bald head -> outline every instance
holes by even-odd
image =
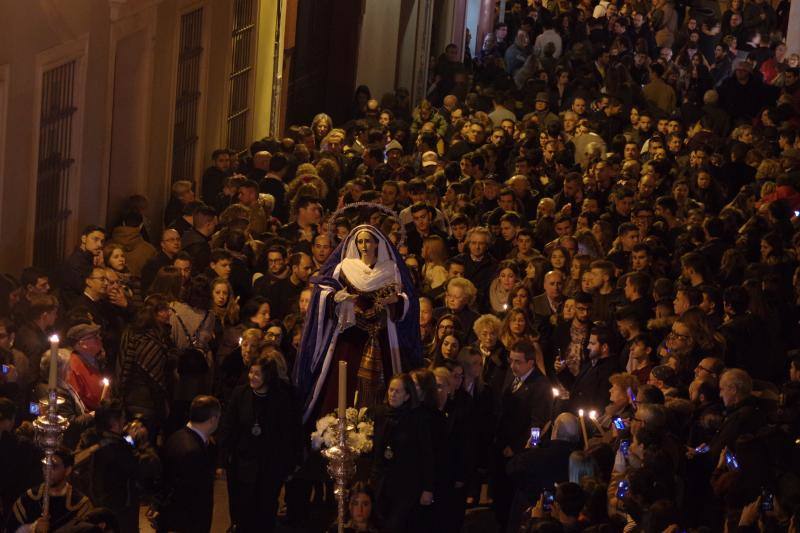
[[[444,97],[443,102],[444,107],[450,110],[452,110],[458,103],[458,98],[454,95],[448,95]]]
[[[161,249],[168,257],[172,258],[180,250],[181,242],[180,234],[174,229],[168,229],[163,231],[161,238]]]
[[[544,277],[544,290],[550,300],[558,300],[561,298],[564,281],[564,275],[559,271],[548,271]]]
[[[271,153],[267,151],[260,151],[255,153],[253,157],[253,167],[262,170],[268,170],[270,161],[272,157]]]

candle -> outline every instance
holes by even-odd
[[[55,391],[57,387],[57,372],[59,340],[58,336],[54,334],[49,339],[51,346],[50,363],[48,385],[48,391]]]
[[[101,379],[103,387],[101,394],[101,401],[105,400],[107,399],[110,385],[110,380],[105,377]]]
[[[584,417],[584,410],[579,408],[578,414],[580,426],[584,443],[584,449],[588,449],[588,439],[586,427]]]
[[[558,388],[554,387],[552,389],[552,394],[554,398],[558,398],[560,396],[560,392]]]
[[[338,416],[342,419],[346,418],[346,405],[347,383],[347,361],[339,361],[339,377],[338,400]]]
[[[589,417],[594,426],[597,430],[601,436],[605,437],[605,432],[600,424],[598,423],[597,418],[598,415],[596,410],[591,410],[589,413]]]

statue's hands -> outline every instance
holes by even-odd
[[[399,299],[398,295],[394,293],[384,298],[377,299],[377,303],[384,307],[398,302],[400,300]]]
[[[346,300],[354,300],[358,297],[350,293],[345,289],[341,289],[334,294],[334,300],[336,303],[340,303]]]

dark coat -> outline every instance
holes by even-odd
[[[147,261],[141,271],[141,286],[143,293],[147,294],[147,291],[154,280],[161,267],[172,265],[172,259],[161,250],[159,253]]]
[[[193,228],[183,233],[181,240],[182,250],[188,253],[192,258],[192,274],[197,275],[202,273],[210,266],[210,260],[211,248],[209,243],[209,239]]]
[[[471,257],[470,253],[466,252],[455,256],[463,261],[465,266],[464,277],[472,282],[478,290],[477,306],[482,311],[488,312],[489,308],[489,289],[497,269],[497,261],[487,253],[481,261],[475,262]]]
[[[14,347],[28,356],[29,366],[31,370],[31,375],[39,377],[39,366],[42,354],[51,347],[46,333],[40,329],[38,325],[31,321],[28,321],[21,325],[16,333]]]
[[[65,261],[60,268],[60,286],[63,300],[69,305],[76,298],[83,293],[85,286],[85,280],[92,272],[94,257],[91,253],[77,248]]]
[[[569,477],[569,455],[578,448],[574,443],[560,440],[549,440],[541,443],[538,447],[526,449],[512,457],[506,466],[506,472],[514,484],[516,489],[509,519],[509,530],[518,531],[519,519],[526,508],[535,505],[542,491],[547,489],[554,493],[553,484],[562,482]]]
[[[238,386],[233,390],[218,432],[218,440],[221,450],[225,452],[224,464],[228,466],[232,481],[244,484],[254,483],[258,476],[270,476],[274,479],[282,481],[300,461],[299,452],[303,449],[300,433],[301,429],[300,414],[295,400],[288,385],[276,384],[270,387],[264,397],[257,397],[248,384]],[[253,435],[252,429],[257,422],[261,430],[260,435]]]
[[[420,408],[413,409],[406,405],[396,410],[384,404],[376,407],[373,413],[374,426],[373,457],[371,479],[376,489],[377,506],[388,519],[398,523],[404,523],[397,514],[415,509],[424,490],[433,492],[435,480],[435,457],[430,425],[430,417]]]
[[[610,375],[619,372],[619,357],[614,355],[598,360],[593,365],[591,360],[584,361],[577,375],[573,377],[569,371],[565,370],[558,374],[559,381],[570,391],[570,402],[571,410],[596,408],[600,412],[609,402]]]
[[[190,428],[183,427],[170,436],[163,450],[164,481],[167,492],[167,502],[161,510],[162,526],[164,530],[197,533],[205,533],[210,532],[214,503],[215,454],[213,449],[203,442],[202,438]]]
[[[272,214],[284,223],[288,221],[288,207],[285,200],[286,190],[286,185],[277,176],[271,175],[266,175],[259,183],[259,188],[260,192],[272,195],[275,201],[273,212]]]
[[[725,416],[718,432],[710,444],[711,448],[709,455],[713,457],[718,457],[725,446],[734,452],[736,439],[741,435],[748,434],[754,434],[767,422],[765,413],[762,412],[755,398],[750,397],[736,405],[725,409]]]
[[[509,368],[506,378],[506,385],[502,394],[498,426],[496,433],[496,447],[501,450],[508,446],[516,453],[523,449],[529,437],[530,427],[537,427],[542,428],[550,418],[552,405],[552,392],[549,380],[535,368],[516,391],[512,393],[512,386],[514,379],[513,374]]]
[[[93,429],[84,434],[85,439],[79,448],[84,449],[95,444],[99,446],[91,455],[88,464],[88,476],[89,486],[84,488],[95,506],[111,509],[118,518],[123,532],[132,533],[138,531],[140,492],[139,487],[152,486],[159,474],[160,466],[155,450],[149,446],[134,448],[119,435],[108,433],[97,434]]]

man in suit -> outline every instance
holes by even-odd
[[[552,270],[546,273],[544,279],[544,292],[533,298],[532,303],[534,314],[534,318],[537,326],[544,325],[549,325],[551,316],[557,313],[563,297],[564,275],[559,271]]]
[[[164,471],[164,483],[166,488],[167,502],[161,510],[158,531],[172,531],[198,533],[206,533],[210,531],[213,512],[215,465],[215,454],[209,445],[209,438],[217,429],[221,414],[221,406],[218,400],[212,396],[196,396],[192,402],[190,408],[190,420],[187,425],[174,433],[169,437],[163,453]]]
[[[148,260],[142,269],[141,278],[141,287],[143,292],[146,292],[155,278],[161,267],[172,265],[172,261],[180,250],[181,246],[181,235],[174,229],[167,229],[163,231],[160,243],[160,252],[156,255]]]
[[[511,347],[509,358],[510,364],[505,386],[501,399],[500,414],[496,433],[494,479],[493,490],[496,519],[504,526],[507,522],[513,494],[506,472],[506,466],[509,460],[525,448],[531,427],[542,428],[550,418],[552,403],[552,393],[549,381],[535,366],[536,354],[540,349],[527,341],[519,341]]]
[[[609,377],[619,371],[619,356],[611,356],[611,331],[603,324],[596,324],[591,329],[587,346],[587,360],[583,363],[577,376],[573,376],[566,368],[565,364],[560,361],[556,361],[556,369],[560,382],[570,391],[570,411],[593,408],[600,411],[609,403]]]

